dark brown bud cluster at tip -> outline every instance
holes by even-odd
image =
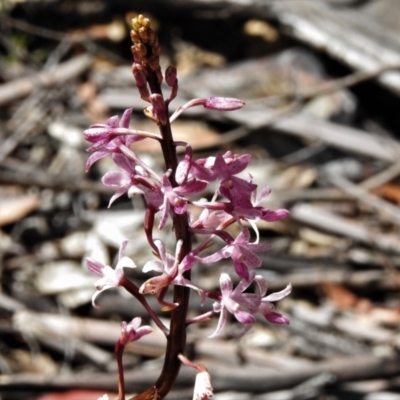
[[[159,56],[161,52],[161,48],[159,44],[158,37],[151,27],[151,21],[142,15],[140,15],[132,20],[132,28],[130,35],[133,45],[131,48],[134,59],[134,62],[142,66],[145,73],[151,71],[156,75],[158,83],[161,83],[163,78],[160,67]],[[147,67],[150,71],[146,71]]]

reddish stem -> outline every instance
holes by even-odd
[[[122,345],[119,340],[116,343],[115,348],[115,352],[118,368],[118,391],[119,393],[118,400],[125,400],[125,395],[124,374],[123,363],[122,361],[123,353],[125,346]]]

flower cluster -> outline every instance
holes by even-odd
[[[164,78],[159,65],[158,58],[160,50],[157,37],[151,29],[149,20],[139,16],[133,23],[132,37],[133,75],[142,99],[150,104],[144,110],[144,114],[159,126],[160,134],[131,129],[129,125],[132,109],[126,110],[120,120],[116,115],[102,124],[91,125],[84,133],[86,140],[92,143],[88,150],[92,153],[87,162],[87,170],[98,160],[110,154],[120,171],[106,173],[102,180],[105,186],[116,188],[109,205],[122,195],[142,195],[147,205],[144,221],[144,230],[150,246],[157,259],[145,263],[143,272],[153,271],[157,274],[138,287],[124,275],[123,267],[136,268],[135,262],[123,255],[128,241],[123,242],[120,249],[118,263],[115,269],[92,259],[86,259],[89,270],[100,278],[96,283],[97,291],[93,297],[93,305],[99,292],[113,287],[122,286],[136,297],[144,306],[153,320],[167,335],[167,339],[176,342],[176,354],[166,355],[166,368],[180,369],[170,365],[176,361],[191,364],[182,354],[180,342],[184,342],[186,325],[202,321],[219,314],[217,327],[211,338],[221,334],[230,312],[243,327],[242,336],[254,325],[256,313],[262,315],[267,321],[278,324],[289,324],[288,318],[276,312],[272,303],[288,295],[292,289],[290,285],[280,292],[267,295],[267,285],[263,278],[254,271],[262,264],[257,253],[269,250],[269,245],[259,243],[259,234],[256,224],[257,220],[276,221],[288,216],[286,209],[272,210],[261,205],[270,193],[269,187],[265,187],[259,191],[251,176],[239,176],[249,165],[251,158],[249,154],[237,155],[230,151],[205,158],[195,159],[190,143],[173,141],[170,125],[179,115],[190,107],[199,106],[218,111],[232,111],[240,108],[245,104],[240,99],[213,97],[192,100],[168,117],[168,106],[178,91],[178,82],[175,68],[169,66],[164,74],[166,82],[171,89],[170,97],[165,101],[159,85]],[[154,294],[164,310],[175,310],[171,318],[182,319],[186,314],[189,290],[194,290],[200,297],[202,305],[207,297],[215,300],[211,310],[192,319],[170,333],[147,304],[144,294]],[[207,292],[191,280],[191,270],[197,266],[213,264],[223,259],[232,259],[232,274],[222,273],[220,277],[219,291]],[[159,141],[163,152],[166,166],[164,173],[159,174],[152,170],[131,148],[131,144],[146,138]],[[149,327],[139,328],[140,319],[135,319],[129,324],[123,324],[119,348],[151,331]],[[163,240],[153,237],[153,228],[157,219],[159,231],[164,229],[171,221],[176,237],[176,245],[174,254],[169,253]],[[173,383],[162,383],[153,389],[158,397],[164,397]],[[169,286],[175,287],[174,303],[165,302],[164,296]],[[176,154],[176,146],[183,146],[186,150],[183,158],[179,163]],[[189,205],[201,208],[197,218],[189,215]],[[194,397],[203,399],[211,397],[211,385],[203,393]],[[193,364],[201,376],[209,375],[203,367]],[[234,223],[238,233],[234,238],[228,229]],[[220,245],[210,254],[210,249],[218,239]],[[255,241],[251,242],[251,232],[247,225],[255,231]],[[254,283],[257,289],[255,294],[247,290]],[[198,243],[194,249],[191,244],[195,235]],[[234,289],[233,281],[239,282]],[[210,195],[210,187],[214,188]]]
[[[257,196],[257,186],[250,177],[247,181],[236,175],[245,170],[250,161],[250,155],[245,154],[240,156],[228,152],[204,159],[194,160],[189,144],[185,144],[188,150],[178,166],[174,181],[179,182],[174,188],[171,182],[171,170],[160,176],[150,169],[121,141],[111,154],[121,172],[108,172],[103,179],[104,185],[118,188],[109,204],[125,192],[129,196],[139,193],[143,195],[149,209],[155,215],[160,214],[159,229],[163,229],[173,214],[188,213],[187,205],[192,204],[203,209],[198,218],[192,220],[189,229],[192,234],[197,234],[201,240],[199,245],[179,261],[181,242],[177,243],[176,255],[168,254],[161,239],[150,239],[159,259],[146,263],[142,272],[154,271],[161,274],[151,278],[141,286],[140,292],[144,294],[155,294],[161,302],[162,290],[170,285],[182,285],[195,290],[203,298],[212,296],[184,277],[184,272],[193,268],[198,264],[211,264],[224,259],[231,259],[234,271],[241,281],[233,291],[231,278],[226,274],[221,274],[220,285],[221,294],[213,308],[215,313],[221,313],[219,325],[213,336],[218,335],[225,324],[227,311],[233,314],[239,322],[246,325],[246,332],[254,322],[254,313],[259,312],[270,322],[284,324],[288,323],[288,319],[274,312],[270,301],[276,301],[290,293],[290,286],[279,293],[265,297],[266,285],[262,277],[253,273],[255,268],[261,266],[261,260],[256,253],[268,251],[271,245],[252,243],[250,230],[244,226],[243,221],[249,222],[256,230],[256,220],[276,221],[288,216],[288,211],[283,209],[273,210],[257,205],[270,194],[269,187],[264,188]],[[123,242],[120,251],[120,259],[115,270],[108,266],[102,266],[97,261],[88,259],[87,264],[90,271],[103,277],[96,284],[98,290],[94,297],[103,290],[115,286],[119,286],[119,278],[123,272],[122,267],[136,267],[133,261],[122,255],[127,243]],[[118,127],[113,128],[109,126],[109,142],[102,130],[96,142],[92,126],[85,133],[90,132],[90,138],[95,144],[102,143],[95,150],[102,153],[109,144],[118,138]],[[209,183],[217,180],[219,184],[211,200],[203,198],[199,200],[191,200],[189,195],[200,194],[206,189]],[[201,252],[210,247],[212,241],[217,235],[226,244],[211,254],[202,257]],[[254,280],[260,288],[260,295],[243,293]],[[239,227],[239,234],[234,238],[226,229],[235,222]],[[132,143],[136,140],[134,132],[124,138]],[[129,109],[124,115],[130,113]]]

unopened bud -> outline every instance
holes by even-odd
[[[163,77],[161,72],[160,63],[159,57],[156,55],[152,55],[152,56],[148,58],[148,64],[150,69],[156,74],[158,83],[161,84]]]
[[[132,46],[131,47],[131,51],[133,56],[134,62],[139,64],[143,64],[144,59],[146,54],[146,50],[145,46],[141,43],[138,43]]]
[[[165,80],[168,86],[172,88],[168,101],[171,101],[177,96],[178,88],[177,71],[175,67],[171,66],[168,66],[165,72]]]
[[[177,77],[177,72],[176,68],[172,66],[168,66],[165,72],[165,80],[168,86],[172,87],[172,88],[176,86],[178,82]]]
[[[148,89],[147,82],[147,78],[145,74],[141,65],[137,63],[133,63],[132,68],[133,75],[140,94],[142,99],[146,101],[150,101],[150,93]]]
[[[143,57],[146,56],[147,52],[147,50],[146,46],[142,43],[138,43],[133,47],[135,47],[135,51]]]
[[[239,109],[243,107],[245,103],[241,100],[236,98],[214,97],[209,97],[204,100],[203,106],[207,109],[223,111],[230,111]]]
[[[133,43],[135,44],[140,43],[140,39],[139,36],[136,31],[132,30],[130,32],[130,36]]]
[[[142,27],[145,27],[150,28],[151,26],[151,21],[147,18],[146,18],[141,14],[139,14],[137,18],[132,19],[131,24],[132,24],[132,28],[137,31],[138,30]]]
[[[149,30],[145,27],[140,27],[137,32],[138,34],[138,35],[143,43],[146,44],[148,43],[148,39],[149,37],[148,32]]]
[[[148,62],[150,69],[154,72],[156,72],[159,68],[160,70],[160,60],[158,56],[153,55],[149,58]]]

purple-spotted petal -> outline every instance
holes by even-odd
[[[243,107],[245,103],[242,100],[234,98],[220,97],[210,97],[206,99],[205,100],[203,106],[208,109],[222,111],[230,111],[239,109]]]
[[[119,125],[119,119],[118,114],[107,119],[106,124],[106,126],[113,128],[117,128]]]

